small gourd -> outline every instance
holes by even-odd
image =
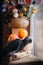
[[[19,38],[24,39],[27,35],[28,37],[28,33],[26,29],[20,29],[18,33]]]

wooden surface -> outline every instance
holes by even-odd
[[[10,65],[12,65],[19,64],[17,65],[22,64],[32,62],[39,61],[39,59],[37,57],[30,55],[31,56],[27,56],[23,58],[13,61],[10,61]]]

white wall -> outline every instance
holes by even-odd
[[[34,14],[32,15],[30,23],[30,30],[31,34],[30,34],[33,40],[33,54],[39,58],[39,59],[43,60],[43,10],[42,12],[43,8],[43,4],[41,7],[42,7],[42,10],[38,9],[40,10],[38,11]]]

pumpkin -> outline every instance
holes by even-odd
[[[8,41],[12,41],[18,39],[19,39],[18,35],[14,34],[10,34],[9,39],[8,37]]]
[[[24,39],[27,35],[28,37],[28,33],[27,30],[23,29],[20,29],[18,33],[19,38]]]

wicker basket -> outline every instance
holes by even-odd
[[[12,18],[11,23],[12,28],[27,28],[29,24],[29,20],[26,19],[22,17],[23,18],[14,18],[16,19]]]

